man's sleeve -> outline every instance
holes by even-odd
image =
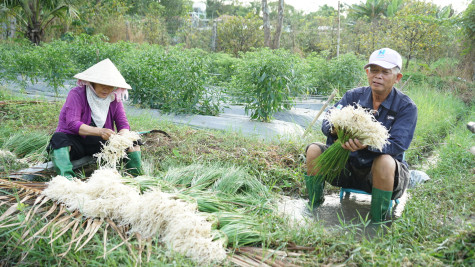
[[[387,154],[395,156],[404,153],[409,147],[413,138],[417,122],[417,107],[413,104],[408,104],[402,109],[398,112],[396,116],[395,121],[389,130],[390,137],[389,138],[389,144],[383,147],[382,152],[376,149],[371,147],[367,148],[371,151],[375,152],[379,152],[383,154]]]

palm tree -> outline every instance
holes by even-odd
[[[365,3],[361,2],[360,4],[355,4],[351,6],[350,11],[353,12],[356,17],[360,18],[364,18],[368,20],[369,21],[373,21],[381,17],[385,14],[387,7],[387,0],[366,0],[366,2]]]
[[[2,5],[6,9],[8,13],[14,16],[20,25],[20,30],[32,43],[39,45],[44,36],[45,30],[50,24],[54,20],[58,18],[77,17],[77,11],[74,6],[65,0],[4,0]]]
[[[385,12],[386,12],[389,0],[366,0],[366,3],[361,2],[360,4],[356,4],[352,5],[349,9],[351,15],[357,20],[361,19],[367,21],[371,23],[371,30],[373,33],[377,31],[379,18],[380,19],[385,16]],[[371,44],[371,50],[375,49],[376,40],[377,36],[374,34],[370,34]]]
[[[399,9],[400,10],[404,1],[405,0],[391,0],[388,4],[386,12],[385,11],[385,16],[388,17],[393,17],[396,13]]]

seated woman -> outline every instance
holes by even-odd
[[[115,134],[114,125],[120,135],[130,130],[122,101],[128,97],[127,89],[131,89],[116,67],[108,58],[74,76],[78,85],[70,91],[60,113],[58,126],[50,141],[48,149],[52,155],[52,159],[57,174],[70,179],[75,176],[71,161],[100,152],[103,143]],[[142,174],[140,144],[138,141],[127,153],[128,158],[125,166],[128,172],[134,176]]]

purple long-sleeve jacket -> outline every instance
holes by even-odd
[[[79,129],[82,124],[90,125],[91,121],[91,109],[87,101],[86,92],[86,86],[79,86],[74,88],[69,92],[65,103],[62,108],[59,117],[59,121],[55,132],[62,132],[68,134],[79,134]],[[118,132],[119,130],[126,129],[131,130],[124,109],[123,103],[115,100],[110,103],[108,114],[103,128],[114,130],[114,122]]]

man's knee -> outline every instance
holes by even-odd
[[[307,160],[310,159],[314,159],[316,158],[322,154],[322,151],[318,144],[313,143],[309,145],[306,151],[306,156]]]
[[[382,182],[386,181],[389,182],[393,182],[395,175],[396,168],[396,164],[394,158],[391,156],[387,154],[383,154],[374,159],[372,167],[373,184],[375,181],[376,183],[375,179],[380,181]]]
[[[395,161],[393,157],[387,154],[383,154],[375,158],[373,162],[373,168],[382,168],[385,170],[391,169],[395,171],[396,165]]]
[[[306,148],[306,156],[307,174],[310,175],[316,175],[317,172],[315,163],[315,159],[319,157],[322,153],[322,149],[319,144],[313,143]]]

